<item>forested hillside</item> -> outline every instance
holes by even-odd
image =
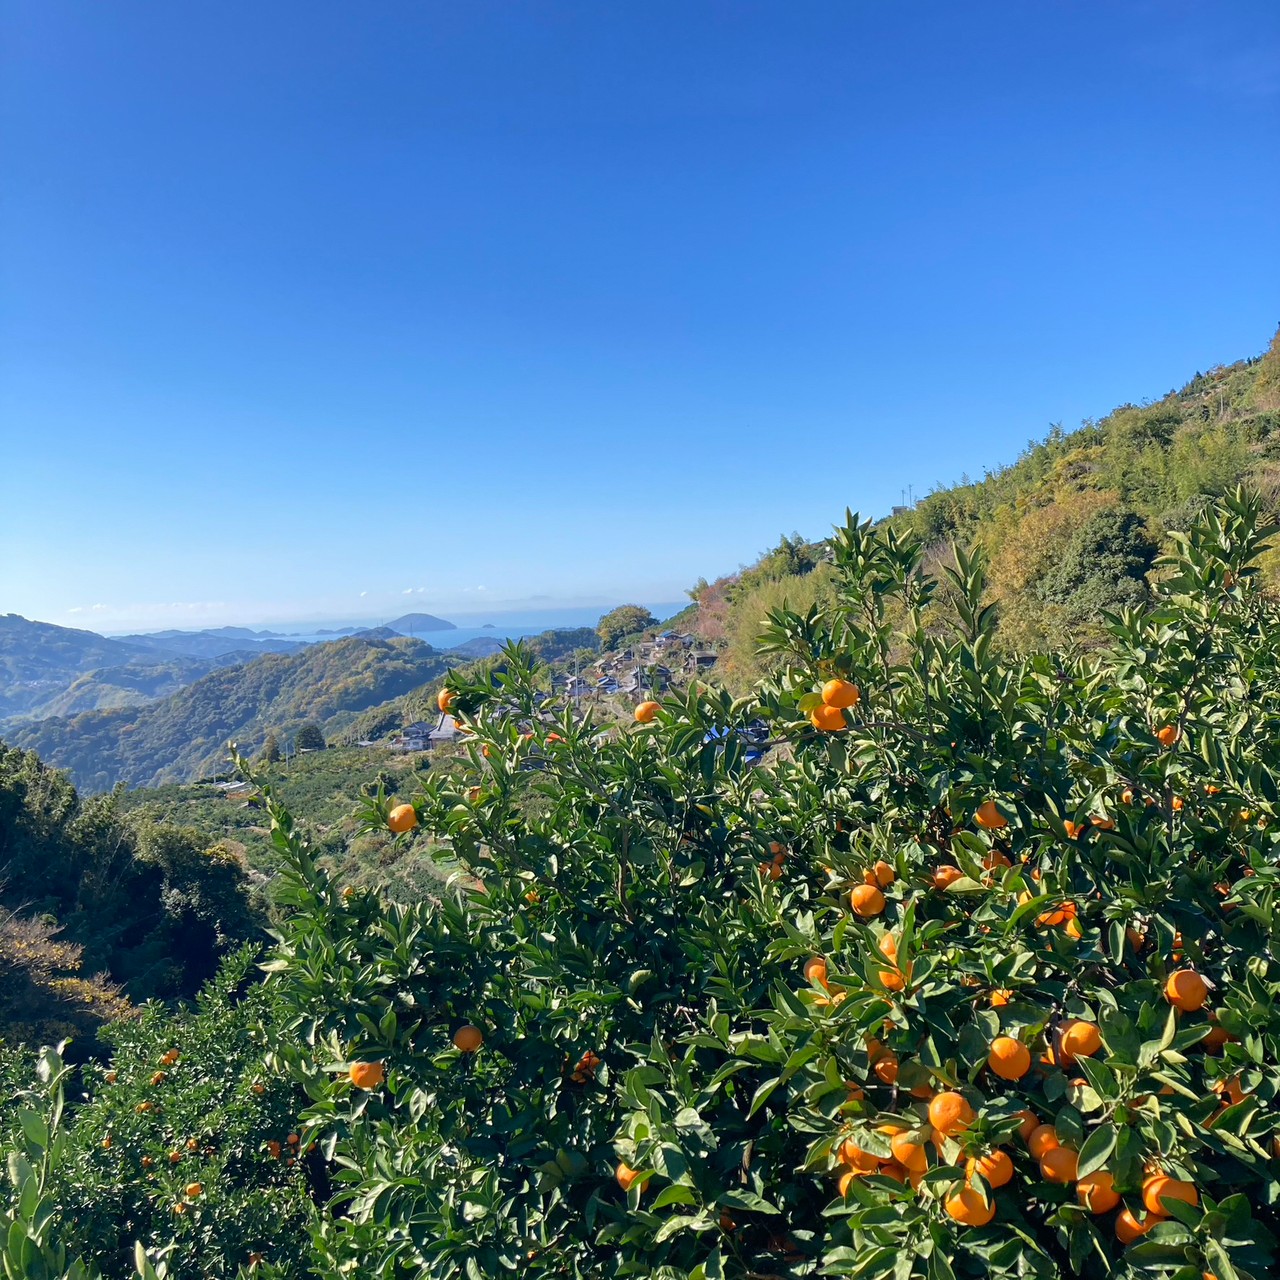
[[[77,785],[96,792],[122,781],[132,786],[188,780],[225,766],[227,743],[234,740],[250,751],[262,743],[268,731],[291,732],[307,722],[322,722],[340,712],[357,712],[402,694],[443,673],[450,661],[449,655],[413,639],[355,636],[308,647],[290,655],[267,654],[239,666],[218,670],[161,701],[141,708],[125,708],[9,725],[5,735],[12,744],[36,750],[46,762],[68,770]]]
[[[0,1038],[40,1041],[91,1034],[102,1021],[127,1011],[127,1001],[190,995],[213,973],[219,957],[230,944],[259,935],[261,926],[249,904],[245,863],[217,839],[145,815],[126,816],[113,795],[81,799],[64,776],[31,753],[0,747]]]
[[[382,738],[415,721],[437,716],[436,696],[444,682],[443,674],[428,683],[384,704],[372,707],[358,716],[336,718],[331,725],[332,734],[340,741],[349,743],[371,738]],[[551,664],[565,661],[577,653],[587,656],[598,648],[599,640],[595,631],[586,627],[551,630],[525,639],[522,643],[542,662]],[[462,672],[473,673],[487,669],[494,661],[491,656],[460,666]]]
[[[165,660],[146,646],[106,638],[93,632],[31,621],[15,614],[1,614],[0,619],[0,718],[29,712],[62,691],[78,677],[97,668],[135,664],[147,665]]]

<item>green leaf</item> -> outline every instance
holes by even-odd
[[[1116,1127],[1110,1123],[1101,1125],[1090,1133],[1079,1148],[1078,1163],[1078,1176],[1082,1177],[1104,1167],[1116,1147],[1118,1136]]]

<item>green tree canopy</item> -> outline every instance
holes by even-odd
[[[626,604],[613,609],[602,617],[597,625],[597,632],[604,650],[612,649],[626,636],[635,634],[656,625],[658,621],[644,606]]]

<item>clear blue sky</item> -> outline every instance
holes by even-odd
[[[432,3],[8,0],[0,11],[0,433],[0,611],[104,628],[386,615],[406,602],[436,612],[676,598],[700,576],[730,571],[790,531],[821,535],[847,506],[879,515],[911,484],[917,492],[1012,460],[1031,436],[1179,386],[1199,369],[1261,351],[1280,318],[1280,5],[1274,0],[1024,0],[971,4],[882,0]]]

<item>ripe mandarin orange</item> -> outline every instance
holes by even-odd
[[[960,1093],[953,1091],[946,1091],[936,1095],[929,1103],[928,1112],[929,1121],[935,1130],[947,1137],[952,1137],[967,1129],[975,1117],[974,1111],[966,1099]]]
[[[1060,1145],[1047,1150],[1040,1159],[1040,1171],[1047,1181],[1064,1185],[1076,1179],[1078,1168],[1078,1156],[1075,1150]]]
[[[824,703],[814,708],[809,715],[809,720],[814,727],[823,732],[838,732],[847,729],[847,724],[842,710]]]
[[[620,1162],[617,1167],[615,1173],[616,1180],[623,1191],[628,1192],[639,1177],[639,1171],[631,1168],[624,1162]],[[646,1178],[639,1184],[639,1189],[642,1193],[650,1179]]]
[[[975,1174],[980,1176],[993,1188],[1004,1186],[1013,1178],[1014,1168],[1011,1158],[1004,1151],[994,1150],[979,1158],[970,1158],[966,1165],[966,1177],[971,1180]]]
[[[891,1137],[890,1146],[894,1159],[910,1172],[924,1172],[928,1166],[927,1152],[922,1144],[924,1140],[910,1134],[902,1134]]]
[[[833,679],[826,682],[821,692],[822,701],[827,706],[839,709],[849,708],[857,706],[860,700],[860,690],[857,685],[842,679]]]
[[[401,804],[394,807],[388,815],[388,825],[393,832],[397,834],[405,833],[418,825],[418,818],[414,807],[410,804]]]
[[[1017,1080],[1026,1075],[1031,1065],[1031,1057],[1030,1050],[1018,1040],[1007,1036],[1001,1036],[992,1041],[988,1059],[988,1065],[994,1074],[1006,1080]]]
[[[838,1158],[841,1163],[856,1173],[868,1173],[873,1172],[878,1168],[879,1162],[877,1157],[861,1148],[851,1140],[845,1140],[841,1145],[838,1152]]]
[[[349,1076],[353,1085],[361,1090],[371,1090],[380,1086],[385,1078],[384,1065],[380,1062],[359,1062],[351,1065],[349,1069]]]
[[[1120,1194],[1115,1190],[1113,1176],[1105,1170],[1098,1170],[1079,1179],[1076,1187],[1078,1202],[1091,1213],[1096,1215],[1108,1212],[1120,1203]]]
[[[1033,1158],[1041,1160],[1047,1152],[1061,1146],[1053,1125],[1040,1124],[1027,1136],[1026,1140],[1028,1149]]]
[[[1199,1203],[1198,1193],[1193,1183],[1173,1178],[1164,1174],[1156,1174],[1147,1178],[1143,1183],[1142,1194],[1143,1203],[1150,1214],[1167,1214],[1165,1200],[1178,1200],[1193,1206]]]
[[[967,1226],[984,1226],[993,1220],[995,1212],[994,1200],[988,1201],[974,1188],[967,1186],[951,1195],[945,1202],[946,1212],[956,1221]]]
[[[975,814],[975,821],[978,826],[990,830],[999,830],[1008,826],[1007,820],[1000,812],[994,801],[988,800],[979,806]]]
[[[481,1047],[484,1038],[482,1030],[470,1023],[459,1028],[452,1037],[453,1044],[460,1051],[464,1053],[474,1053]]]
[[[1115,1224],[1115,1234],[1122,1244],[1128,1245],[1147,1233],[1159,1221],[1163,1220],[1163,1215],[1148,1215],[1143,1221],[1139,1221],[1128,1208],[1124,1207],[1117,1216]]]
[[[873,1068],[874,1073],[880,1082],[887,1085],[891,1085],[897,1082],[899,1071],[899,1060],[896,1054],[888,1051],[877,1059]]]
[[[1206,1002],[1208,995],[1208,987],[1203,977],[1192,969],[1179,969],[1170,974],[1165,983],[1165,996],[1168,1002],[1178,1009],[1188,1012],[1200,1009]]]
[[[1102,1046],[1100,1032],[1096,1024],[1085,1020],[1072,1020],[1065,1024],[1061,1030],[1060,1043],[1062,1052],[1065,1056],[1073,1058],[1091,1056],[1099,1051]]]
[[[854,887],[850,895],[850,904],[854,913],[862,918],[870,918],[880,914],[884,910],[886,903],[884,895],[878,887],[872,885],[862,884]]]

